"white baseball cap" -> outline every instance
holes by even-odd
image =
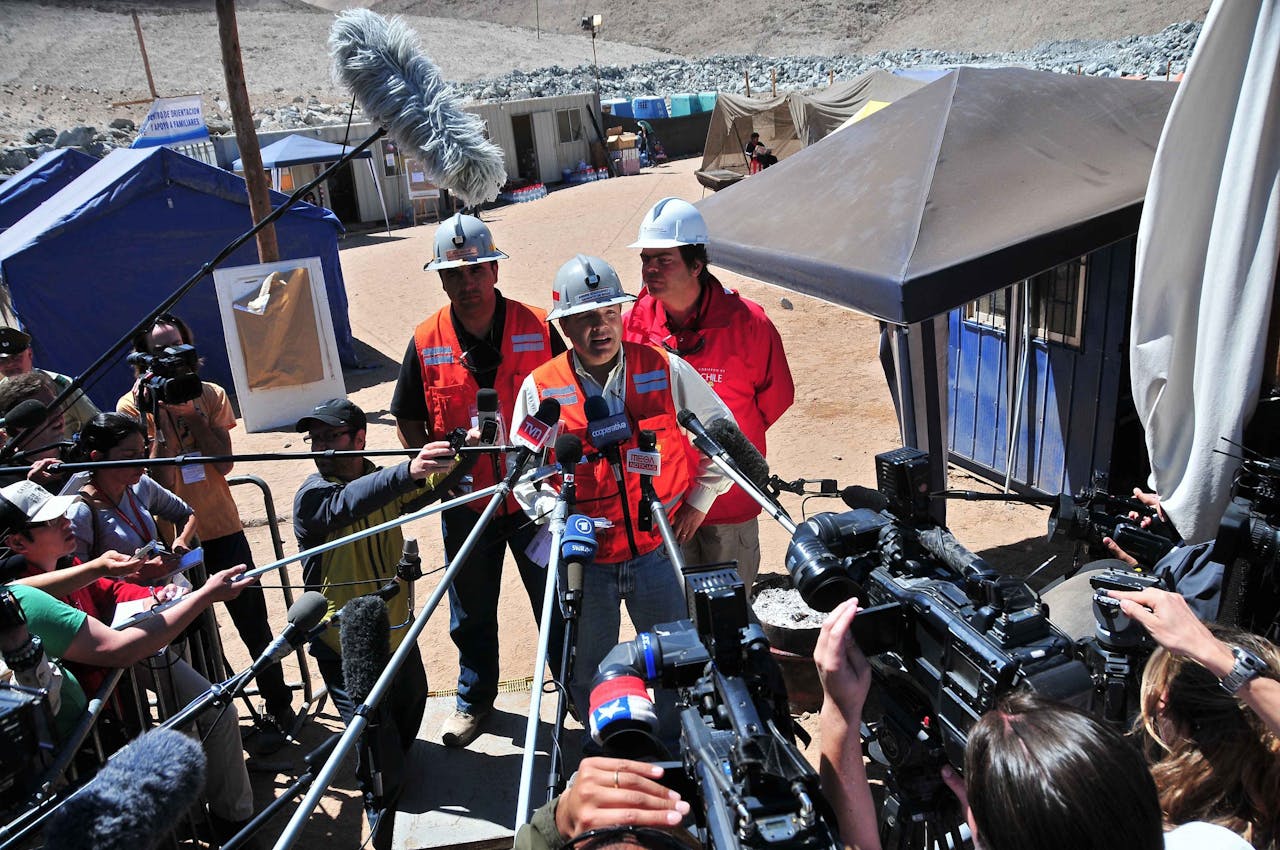
[[[24,480],[0,488],[0,494],[27,517],[28,523],[39,523],[65,516],[72,507],[79,499],[78,495],[55,496],[39,485],[29,480]]]

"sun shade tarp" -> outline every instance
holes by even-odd
[[[65,148],[44,153],[35,161],[0,185],[0,231],[8,229],[98,162],[96,158],[73,148]]]
[[[33,333],[33,350],[37,366],[76,376],[229,243],[252,227],[245,182],[241,177],[163,147],[116,150],[0,236],[0,276],[23,328]],[[329,306],[341,361],[348,366],[356,362],[337,242],[342,225],[329,211],[298,201],[275,224],[282,260],[319,256],[325,275]],[[201,375],[229,388],[233,386],[213,277],[208,275],[171,309],[191,324],[203,362]],[[119,365],[106,369],[86,391],[99,406],[109,410],[134,379],[121,354]],[[251,238],[222,264],[228,267],[258,264],[256,244]],[[278,207],[287,197],[272,191],[271,204]]]
[[[1177,84],[1064,75],[1015,68],[987,69],[961,68],[772,167],[697,203],[710,231],[709,254],[715,264],[902,325],[920,321],[1135,233],[1156,145]]]
[[[267,169],[333,162],[339,160],[349,151],[350,147],[300,135],[289,135],[261,149],[262,165]],[[355,155],[355,158],[368,159],[373,155],[368,149]],[[243,161],[238,157],[233,164],[233,170],[243,171]]]

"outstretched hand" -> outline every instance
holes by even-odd
[[[833,610],[822,627],[815,647],[814,658],[826,700],[830,700],[848,722],[855,725],[859,722],[871,683],[871,665],[852,637],[851,628],[854,618],[860,609],[856,597],[842,603]]]
[[[566,840],[593,829],[625,825],[641,827],[672,828],[681,824],[690,807],[676,792],[658,783],[664,770],[656,765],[632,760],[598,757],[589,757],[582,761],[573,784],[559,797],[555,818],[557,829]]]

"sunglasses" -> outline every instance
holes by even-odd
[[[699,353],[705,346],[705,339],[701,331],[693,330],[683,330],[667,336],[662,342],[663,347],[668,351],[683,356],[687,356]]]

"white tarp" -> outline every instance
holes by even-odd
[[[1154,162],[1138,238],[1131,335],[1131,379],[1136,408],[1144,423],[1155,488],[1175,525],[1189,542],[1214,538],[1238,464],[1213,450],[1233,450],[1221,438],[1239,441],[1258,400],[1277,264],[1280,206],[1280,0],[1215,0],[1165,127]]]

